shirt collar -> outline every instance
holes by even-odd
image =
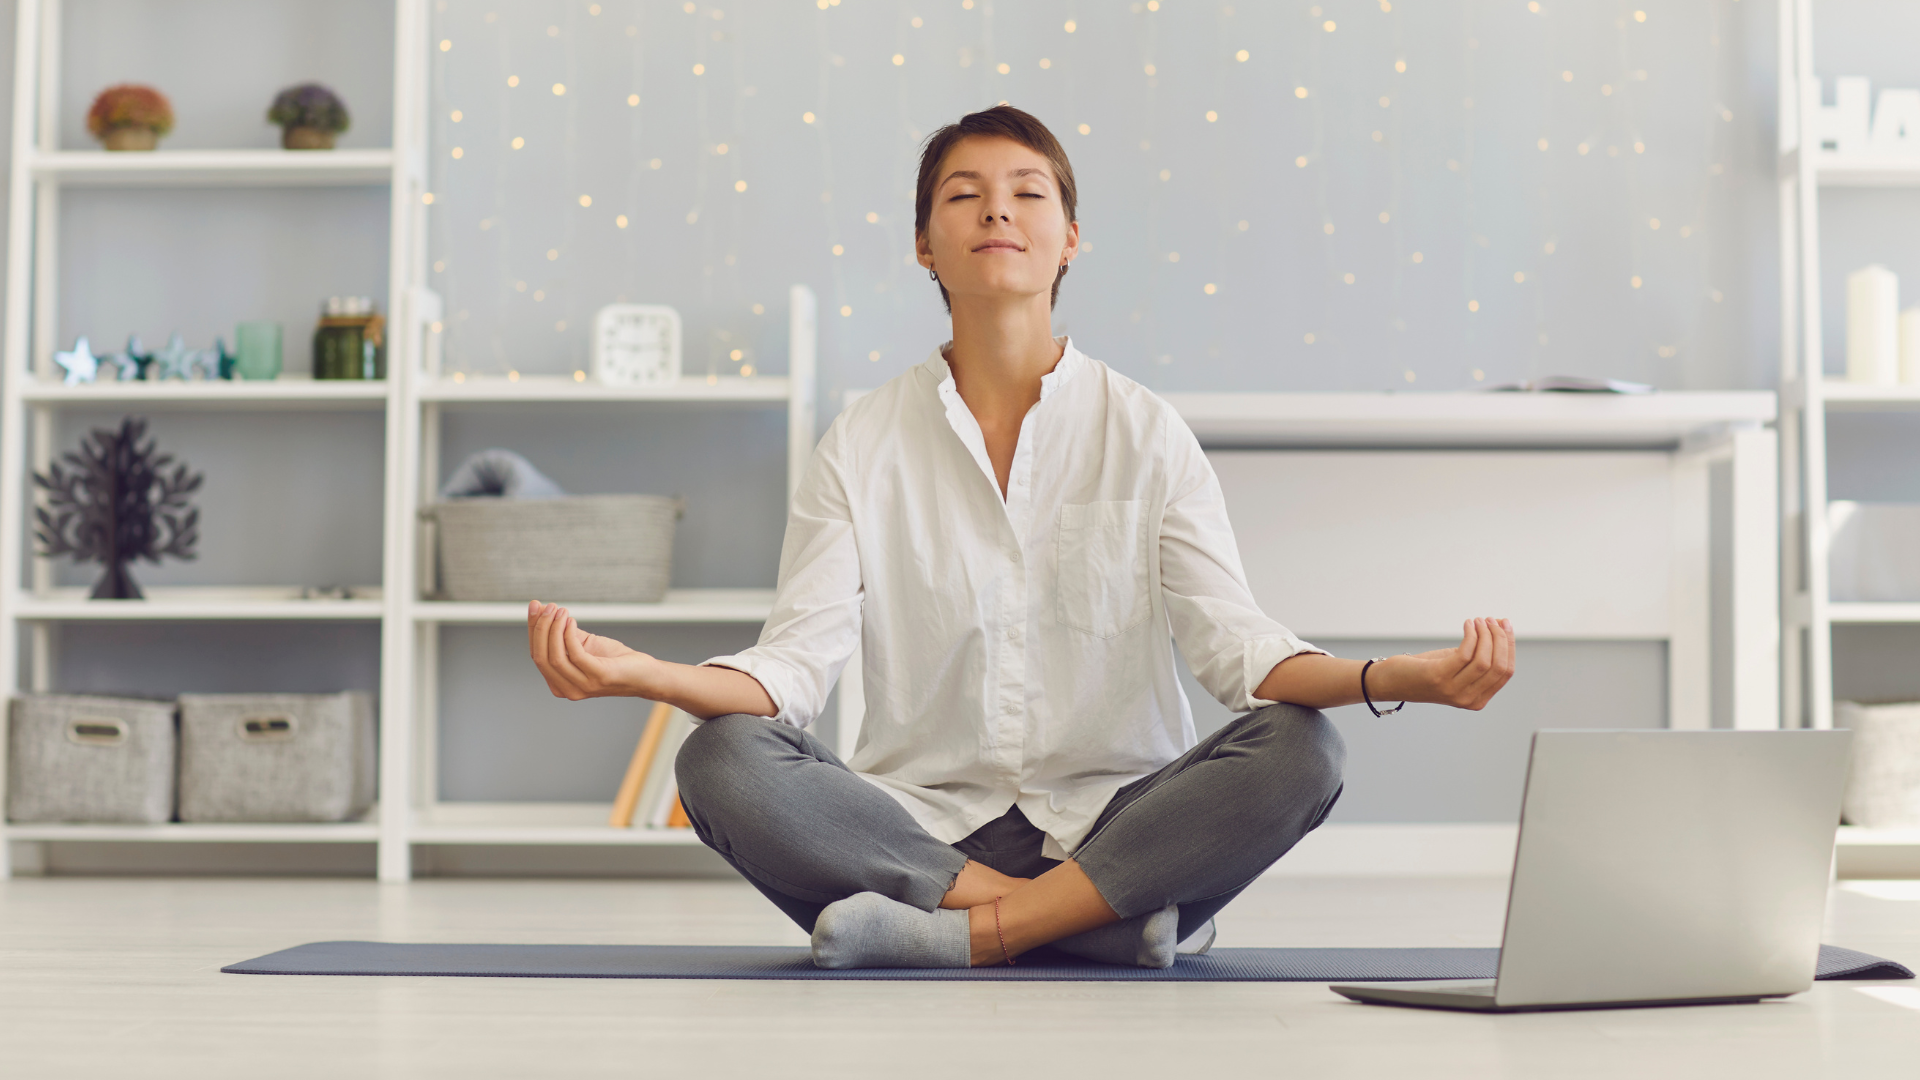
[[[1041,399],[1042,403],[1069,380],[1088,360],[1074,345],[1069,334],[1054,339],[1063,345],[1062,356],[1053,369],[1041,378]],[[937,391],[942,399],[957,397],[957,387],[950,364],[945,355],[953,342],[949,340],[937,346],[924,366],[929,375],[937,381]]]

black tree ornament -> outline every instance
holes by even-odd
[[[197,541],[198,510],[189,506],[187,496],[198,489],[204,479],[168,454],[156,454],[155,442],[146,438],[146,420],[127,416],[118,431],[95,429],[75,453],[69,452],[44,475],[34,474],[35,483],[48,492],[47,505],[36,509],[37,535],[44,556],[70,554],[80,562],[97,561],[107,568],[90,595],[95,599],[139,599],[143,597],[126,564],[141,557],[157,564],[165,555],[191,561]]]

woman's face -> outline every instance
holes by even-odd
[[[1049,293],[1059,269],[1077,254],[1078,225],[1067,221],[1051,167],[1043,155],[1009,138],[973,136],[955,145],[939,165],[927,230],[915,240],[920,264],[938,273],[941,283],[957,304],[963,298],[1028,298]]]

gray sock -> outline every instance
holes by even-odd
[[[1151,968],[1171,967],[1176,955],[1178,920],[1178,905],[1169,904],[1162,909],[1119,921],[1076,935],[1053,942],[1053,947],[1082,958],[1110,964]]]
[[[1214,919],[1210,919],[1177,945],[1178,955],[1204,955],[1211,949],[1217,937],[1217,930]]]
[[[817,968],[893,967],[898,968],[971,967],[971,945],[968,913],[961,909],[937,909],[930,912],[866,891],[828,905],[818,917],[812,936],[812,957]]]

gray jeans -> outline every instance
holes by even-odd
[[[969,858],[1014,877],[1035,877],[1060,863],[1040,855],[1044,835],[1015,807],[952,846],[930,836],[893,798],[856,776],[820,741],[804,731],[757,716],[735,714],[708,720],[687,737],[675,763],[681,798],[698,836],[809,933],[825,904],[868,890],[929,911],[935,909]],[[1162,769],[1118,789],[1073,857],[1110,906],[1123,918],[1179,904],[1181,940],[1198,928],[1326,818],[1340,793],[1345,743],[1322,712],[1281,703],[1238,718]]]

